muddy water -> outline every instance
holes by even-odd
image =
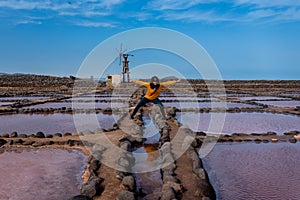
[[[226,113],[226,115],[222,132],[227,134],[238,133],[264,133],[269,131],[273,131],[280,135],[287,131],[300,130],[300,122],[299,124],[300,117],[291,115],[276,114],[266,113]],[[177,113],[177,119],[181,122],[189,126],[192,130],[197,131],[207,131],[209,127],[210,123],[214,124],[214,123],[218,124],[223,122],[219,121],[211,121],[211,115],[224,115],[221,113]],[[195,121],[200,118],[200,121]],[[212,128],[209,130],[213,130],[213,126]]]
[[[214,102],[213,104],[209,102],[164,102],[163,105],[166,106],[174,107],[179,108],[215,108],[219,107],[224,108],[236,108],[234,107],[241,108],[256,108],[259,106],[254,105],[239,103],[235,103],[227,102],[229,103],[218,102]]]
[[[259,103],[272,106],[281,107],[293,107],[300,106],[300,101],[257,101],[255,102]]]
[[[142,173],[136,173],[134,174],[137,186],[137,189],[139,193],[138,199],[148,200],[159,199],[161,196],[161,192],[162,184],[161,174],[160,170],[152,170],[148,172],[147,169],[156,168],[154,167],[160,166],[161,161],[162,162],[160,154],[158,150],[159,146],[159,141],[160,135],[154,126],[150,119],[146,118],[144,121],[145,125],[144,136],[146,139],[145,143],[137,147],[134,151],[135,160],[135,164],[132,168],[133,172],[144,172]]]
[[[8,152],[8,150],[0,155],[0,186],[0,200],[26,200],[57,199],[70,199],[70,197],[80,194],[80,187],[82,183],[81,177],[85,167],[86,157],[84,154],[76,150],[48,149],[40,149],[36,150],[30,149],[17,149],[14,151]]]
[[[300,164],[300,144],[281,143],[273,144],[259,144],[249,143],[247,144],[217,144],[211,153],[203,159],[205,167],[207,171],[211,182],[216,191],[217,199],[233,199],[237,200],[252,199],[264,199],[281,200],[283,199],[298,200],[300,196],[300,192],[299,188],[300,182],[300,172],[299,168]]]
[[[113,124],[118,120],[119,116],[115,115],[105,115],[102,113],[96,114],[98,123],[94,123],[93,118],[96,115],[92,114],[77,114],[73,116],[72,114],[63,114],[57,113],[55,114],[50,114],[46,115],[40,114],[35,114],[31,115],[27,114],[0,115],[1,126],[0,129],[0,134],[5,133],[10,133],[14,131],[25,134],[32,134],[41,131],[45,133],[56,133],[75,132],[76,130],[73,117],[77,117],[80,121],[77,127],[79,131],[90,130],[92,131],[100,127],[106,129],[112,128]]]

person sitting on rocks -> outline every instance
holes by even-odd
[[[135,108],[131,115],[131,119],[134,119],[135,114],[136,114],[140,107],[144,106],[146,103],[151,102],[159,106],[164,119],[165,119],[165,113],[163,108],[163,104],[161,102],[158,97],[160,96],[161,91],[163,88],[173,84],[177,83],[181,81],[181,79],[179,79],[176,81],[169,81],[160,83],[158,78],[157,76],[153,76],[150,83],[137,80],[132,80],[130,81],[143,86],[147,87],[147,91],[144,97],[142,98],[141,99]]]

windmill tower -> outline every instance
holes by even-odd
[[[119,51],[117,48],[116,51],[118,52],[119,56],[119,65],[120,67],[122,63],[123,68],[122,69],[123,82],[126,82],[126,74],[127,76],[127,82],[131,81],[130,80],[130,76],[129,75],[130,73],[129,68],[129,64],[128,57],[131,56],[135,56],[131,54],[126,54],[124,53],[128,50],[124,49],[123,51],[122,47],[122,43],[121,43]],[[123,57],[123,62],[122,60]]]

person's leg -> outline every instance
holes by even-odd
[[[131,118],[132,120],[139,109],[141,107],[147,103],[148,101],[149,103],[149,100],[143,97],[139,102],[135,108],[131,115]]]
[[[164,119],[166,119],[166,117],[163,105],[161,101],[160,102],[159,98],[155,99],[152,101],[152,102],[160,107],[161,112]]]

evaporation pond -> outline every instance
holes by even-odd
[[[0,200],[30,200],[53,199],[69,199],[73,196],[79,195],[82,182],[82,178],[81,177],[85,168],[86,162],[86,156],[81,152],[77,150],[49,149],[1,149],[3,150],[0,155],[0,178]]]
[[[79,131],[90,130],[92,131],[98,128],[110,129],[120,116],[116,115],[106,115],[102,113],[94,114],[66,114],[56,113],[54,114],[31,114],[33,115],[24,114],[0,115],[1,126],[0,129],[0,134],[5,133],[10,133],[16,131],[20,134],[32,134],[41,131],[45,133],[57,133],[74,132],[77,130]],[[76,127],[75,124],[74,119],[76,119]]]
[[[285,199],[297,200],[300,196],[300,192],[299,188],[300,182],[300,172],[299,168],[300,164],[300,144],[293,144],[286,142],[288,143],[266,144],[245,143],[235,144],[217,144],[211,152],[203,160],[204,166],[208,173],[209,178],[217,194],[217,199],[233,199],[237,200],[252,199],[274,199],[278,200]]]
[[[195,131],[202,131],[207,132],[208,130],[212,132],[217,132],[221,131],[217,128],[224,123],[222,132],[227,134],[238,133],[264,133],[270,131],[276,132],[278,135],[282,135],[285,132],[295,130],[300,130],[300,117],[292,115],[277,114],[267,113],[221,113],[195,113],[186,112],[182,113],[178,113],[177,118],[180,122],[188,126]],[[221,121],[222,117],[225,117],[225,121]],[[209,130],[209,125],[211,127]]]

